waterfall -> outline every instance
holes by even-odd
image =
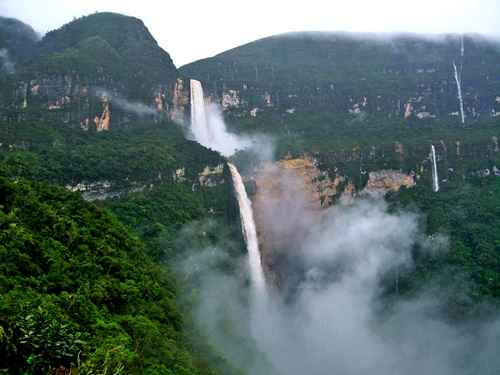
[[[465,51],[464,38],[464,34],[461,34],[461,55],[463,61]]]
[[[246,243],[248,254],[251,280],[254,289],[258,294],[262,295],[266,293],[266,288],[264,274],[262,267],[261,259],[259,249],[258,240],[251,202],[247,194],[242,178],[237,169],[233,164],[229,163],[228,164],[232,177],[236,195],[238,201],[243,234]]]
[[[192,79],[190,81],[191,116],[191,130],[195,139],[201,144],[208,147],[212,142],[206,111],[203,89],[200,81]]]
[[[462,125],[465,121],[464,105],[462,91],[462,76],[463,72],[464,56],[465,52],[464,37],[462,33],[460,41],[461,44],[460,49],[461,60],[460,61],[460,70],[459,72],[456,64],[453,60],[454,77],[457,87],[457,94],[459,102],[459,106]]]
[[[248,139],[229,132],[226,127],[220,108],[214,103],[205,104],[203,88],[201,82],[191,78],[190,83],[191,115],[191,131],[194,138],[197,142],[204,146],[219,152],[225,156],[230,156],[238,150],[241,150],[249,147],[250,143]]]
[[[459,104],[460,109],[461,121],[463,125],[465,122],[464,106],[462,93],[461,80],[455,61],[453,61],[454,75],[455,81],[456,81]]]
[[[431,149],[432,169],[433,190],[433,191],[438,193],[439,189],[439,180],[438,176],[437,165],[435,149],[434,145],[431,145]]]

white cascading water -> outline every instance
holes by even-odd
[[[206,106],[204,98],[203,88],[199,81],[190,79],[191,109],[191,130],[196,141],[205,146],[220,152],[227,157],[232,154],[238,149],[247,147],[249,143],[234,134],[227,132],[223,119],[220,112],[215,111],[213,107]],[[265,279],[261,261],[256,230],[251,202],[247,194],[242,178],[234,164],[228,163],[232,177],[237,199],[238,201],[243,234],[246,243],[249,260],[250,273],[253,289],[258,296],[266,296],[266,290]]]
[[[453,62],[454,74],[455,81],[457,86],[457,94],[459,102],[459,106],[461,119],[462,124],[466,123],[465,122],[465,118],[464,107],[462,92],[461,82],[461,78],[459,73],[455,62]]]
[[[250,146],[249,140],[232,133],[228,132],[219,107],[213,103],[209,104],[205,103],[203,88],[201,82],[191,78],[190,83],[191,113],[191,131],[195,140],[204,146],[217,151],[226,156],[232,155],[235,151],[244,149]]]
[[[229,163],[228,164],[232,177],[237,199],[238,201],[243,233],[247,248],[248,253],[251,279],[253,288],[258,294],[262,296],[266,294],[266,287],[264,274],[260,254],[256,229],[251,202],[247,194],[242,178],[237,169],[233,164]]]
[[[459,106],[462,125],[465,123],[465,119],[464,104],[462,92],[462,76],[463,72],[464,56],[465,52],[464,37],[462,33],[461,38],[461,46],[460,51],[461,57],[460,66],[460,70],[459,72],[456,64],[454,60],[453,62],[454,76],[457,87],[457,94],[459,102]]]
[[[439,180],[438,176],[437,165],[435,149],[434,145],[431,145],[431,149],[432,169],[433,190],[433,191],[438,193],[439,189]]]
[[[195,139],[201,144],[208,147],[212,142],[206,111],[203,90],[201,82],[191,79],[190,82],[191,115],[191,130]]]

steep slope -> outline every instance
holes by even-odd
[[[36,53],[36,43],[39,37],[35,31],[29,26],[16,19],[0,17],[0,114],[5,104],[13,102],[13,95],[16,85],[16,80],[14,75],[22,63]]]
[[[120,127],[139,117],[151,117],[156,116],[158,120],[166,117],[173,86],[177,76],[177,70],[167,52],[160,48],[141,20],[135,18],[113,13],[97,13],[73,21],[56,30],[49,32],[36,46],[36,53],[29,61],[19,67],[15,81],[15,86],[0,104],[4,108],[2,115],[7,121],[40,120],[53,120],[85,129],[109,130],[111,126]]]
[[[459,104],[453,66],[453,62],[464,68],[461,80],[466,116],[470,120],[485,116],[496,115],[500,110],[500,78],[496,70],[500,57],[500,45],[479,36],[466,35],[463,40],[464,53],[462,58],[462,39],[460,35],[425,36],[405,34],[397,35],[342,33],[309,33],[285,34],[262,39],[225,52],[213,57],[183,66],[180,70],[182,74],[204,81],[206,87],[221,100],[227,109],[256,116],[259,111],[273,108],[282,113],[291,115],[303,111],[321,111],[354,116],[366,113],[381,115],[386,118],[445,118],[459,115]]]
[[[130,191],[145,190],[157,185],[177,183],[187,184],[191,189],[200,188],[208,184],[215,186],[223,179],[222,172],[223,158],[217,153],[207,149],[195,142],[186,140],[179,126],[170,122],[159,125],[151,123],[134,123],[129,130],[117,130],[108,134],[96,134],[84,132],[79,129],[71,129],[39,122],[34,124],[26,123],[18,123],[12,126],[4,124],[0,128],[0,138],[3,142],[0,146],[0,163],[4,165],[6,174],[13,177],[21,177],[63,185],[75,191],[81,191],[87,199],[100,199],[123,195]]]
[[[41,56],[65,52],[75,48],[79,53],[92,59],[97,58],[94,63],[97,69],[100,65],[99,52],[110,53],[114,55],[116,65],[107,67],[105,72],[111,75],[123,68],[127,74],[128,84],[131,90],[139,90],[147,93],[154,85],[162,82],[167,83],[172,83],[176,77],[177,71],[168,53],[161,49],[142,21],[136,18],[113,13],[98,13],[74,21],[54,31],[49,32],[42,40],[39,46],[39,52]]]
[[[39,39],[39,35],[28,25],[16,19],[3,17],[0,16],[0,51],[4,51],[0,57],[5,59],[7,54],[12,61],[15,62],[26,59],[32,56],[34,52],[36,43]]]
[[[210,373],[200,352],[193,353],[192,344],[183,334],[185,319],[178,309],[175,300],[176,289],[170,274],[160,265],[146,255],[143,243],[106,211],[84,201],[76,195],[57,187],[18,180],[13,182],[0,177],[0,222],[0,256],[1,262],[0,297],[0,370],[12,374],[31,373],[35,374],[70,373],[92,374],[99,372],[138,374],[165,374],[170,372],[196,374]]]

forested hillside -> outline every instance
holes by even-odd
[[[165,374],[170,372],[192,374],[231,371],[206,344],[200,333],[192,329],[189,316],[178,304],[177,295],[180,290],[165,262],[175,259],[179,250],[176,240],[182,226],[193,221],[210,219],[237,237],[239,227],[229,184],[220,177],[214,187],[200,185],[198,174],[208,165],[221,163],[220,156],[182,137],[179,129],[148,126],[98,139],[92,134],[65,130],[54,126],[26,124],[9,133],[9,139],[17,146],[3,148],[2,155],[0,240],[3,269],[0,286],[2,297],[0,317],[2,354],[0,368],[9,373],[52,373],[58,367],[73,368],[86,375],[105,370],[109,373]],[[97,206],[84,202],[79,195],[41,181],[63,184],[84,178],[91,182],[103,178],[126,187],[127,176],[148,187],[141,193],[134,193],[126,189],[122,198]],[[174,180],[171,174],[181,167],[185,172],[180,180]],[[165,178],[158,180],[158,173],[164,173]],[[110,214],[107,207],[111,208],[117,216]]]
[[[100,13],[76,20],[48,34],[39,42],[25,43],[29,28],[14,20],[2,20],[0,47],[7,49],[14,65],[12,70],[2,72],[0,127],[0,188],[1,192],[0,245],[2,259],[0,317],[0,372],[12,374],[175,374],[237,374],[194,325],[189,313],[197,291],[175,279],[175,264],[183,251],[190,251],[188,244],[178,243],[184,225],[208,221],[219,239],[223,234],[234,241],[236,251],[241,253],[238,215],[223,157],[185,138],[185,128],[167,120],[168,104],[177,72],[168,54],[161,49],[140,20],[112,13]],[[25,45],[25,54],[17,56],[19,45]],[[107,127],[102,126],[103,113],[108,113]],[[85,202],[82,198],[98,201],[96,205]],[[203,238],[208,245],[215,237]],[[113,131],[96,133],[95,129]],[[93,128],[94,115],[99,119]]]
[[[33,56],[36,43],[41,37],[34,31],[32,27],[16,19],[0,17],[0,48],[3,52],[1,58],[5,61],[10,59],[13,64],[24,61]],[[11,73],[15,68],[15,66],[11,66],[12,70],[6,72]]]
[[[29,123],[3,124],[0,129],[0,133],[3,141],[0,147],[0,158],[6,167],[6,173],[15,176],[21,176],[40,181],[48,181],[72,187],[77,190],[94,190],[102,187],[111,192],[123,189],[141,189],[164,182],[171,183],[176,179],[176,172],[183,174],[179,178],[193,184],[200,185],[198,176],[207,167],[213,169],[223,163],[222,157],[217,153],[206,149],[194,142],[186,140],[180,127],[172,122],[160,125],[149,123],[138,123],[130,129],[101,134],[69,128],[51,123]]]
[[[395,209],[407,209],[423,215],[421,224],[431,238],[441,236],[449,241],[447,245],[449,250],[441,254],[427,254],[415,248],[416,269],[411,273],[401,275],[397,285],[398,292],[407,296],[416,293],[430,285],[435,285],[435,291],[446,307],[446,315],[453,319],[476,319],[482,315],[494,313],[500,305],[500,241],[499,225],[500,211],[500,177],[490,177],[473,181],[464,185],[460,185],[441,193],[436,194],[423,187],[409,189],[390,195],[388,199]],[[396,284],[391,283],[391,291],[395,291]]]
[[[34,66],[37,72],[56,74],[65,74],[75,72],[85,75],[87,79],[95,78],[104,73],[114,80],[119,81],[127,87],[127,91],[121,95],[132,95],[139,98],[151,94],[150,90],[160,83],[169,85],[173,83],[177,75],[177,71],[168,53],[159,47],[156,41],[141,20],[134,18],[112,13],[99,13],[78,19],[56,30],[47,33],[38,45],[38,53],[42,60],[40,64]]]
[[[0,104],[2,118],[12,122],[27,121],[45,121],[49,119],[88,130],[109,130],[110,126],[121,127],[140,117],[159,120],[166,117],[174,83],[178,74],[169,54],[160,47],[141,20],[114,13],[98,13],[82,17],[46,34],[40,41],[27,43],[25,34],[13,33],[5,28],[0,29],[0,44],[4,39],[8,41],[4,49],[9,53],[16,53],[22,45],[25,52],[23,60],[10,73],[1,89]]]
[[[269,181],[257,178],[261,169],[287,165],[300,177],[297,195],[275,205],[286,214],[283,220],[266,201],[253,207],[283,234],[295,214],[300,227],[291,238],[315,243],[322,227],[329,207],[342,201],[347,212],[359,198],[373,204],[366,186],[382,183],[390,214],[417,213],[419,238],[410,247],[410,267],[373,276],[378,313],[430,290],[441,304],[436,316],[457,325],[477,318],[493,319],[500,305],[500,125],[500,44],[476,35],[417,36],[338,33],[293,33],[262,39],[177,69],[140,19],[113,13],[98,13],[79,18],[39,38],[32,28],[16,20],[0,17],[0,336],[0,374],[94,375],[98,374],[197,375],[257,373],[271,371],[243,318],[232,320],[227,316],[245,317],[253,301],[245,294],[252,286],[248,275],[240,212],[226,158],[194,141],[189,125],[191,78],[200,80],[204,90],[198,99],[209,118],[206,125],[227,123],[233,133],[217,132],[228,138],[242,136],[241,144],[252,145],[229,158],[242,172],[251,200],[274,184],[286,190],[295,183],[276,172]],[[296,285],[315,276],[296,253],[288,249],[277,256]],[[181,263],[208,249],[216,259],[200,258],[187,275],[179,273]],[[209,278],[223,301],[218,305],[199,272],[213,266],[217,277]],[[446,252],[421,251],[422,244],[441,240]],[[278,310],[293,307],[296,290],[292,287]],[[341,262],[328,269],[334,279],[349,271]],[[464,122],[460,114],[456,77],[464,92]],[[288,293],[267,280],[277,299]],[[308,202],[298,210],[284,210],[302,198]],[[212,331],[202,331],[200,326],[211,319],[215,321]],[[207,296],[212,305],[201,313],[197,309]],[[272,240],[259,248],[275,252]],[[211,106],[214,102],[222,106],[222,118]],[[433,192],[434,176],[441,188]],[[270,240],[259,230],[260,241]]]

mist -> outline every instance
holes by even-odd
[[[203,145],[219,152],[225,156],[232,156],[236,151],[249,148],[253,143],[250,138],[232,133],[227,130],[220,107],[216,103],[211,103],[206,106],[207,121],[209,128],[212,130],[211,141]]]
[[[89,0],[69,3],[62,0],[50,0],[46,2],[32,0],[0,1],[0,13],[20,19],[31,24],[37,29],[45,32],[59,27],[73,18],[99,11],[113,11],[141,18],[156,37],[160,45],[172,55],[177,67],[264,37],[292,31],[339,30],[361,32],[406,32],[440,34],[445,33],[478,33],[486,35],[499,35],[500,5],[497,0],[479,0],[475,1],[457,0],[422,0],[410,8],[395,0],[382,0],[378,1],[360,0],[356,3],[338,0],[326,2],[317,0],[304,1],[289,1],[285,6],[280,2],[257,0],[251,2],[222,0],[216,8],[212,4],[191,0],[165,4],[154,1],[112,0],[105,1]],[[204,32],[178,33],[186,26],[184,17],[171,17],[166,24],[162,15],[167,14],[190,14],[192,23],[197,25]],[[47,6],[59,10],[46,15]],[[260,27],[254,27],[257,20]]]
[[[11,59],[8,50],[4,48],[0,49],[0,64],[1,70],[8,74],[14,74],[15,72],[15,65],[13,61]]]
[[[182,259],[178,270],[186,280],[196,275],[199,299],[193,314],[199,326],[231,363],[251,374],[315,375],[333,373],[341,375],[362,374],[496,374],[500,368],[500,360],[496,354],[500,338],[500,321],[496,319],[481,322],[451,323],[442,314],[443,296],[446,292],[436,283],[432,283],[414,296],[388,301],[383,299],[384,283],[402,272],[413,271],[412,253],[415,249],[436,255],[449,250],[445,236],[426,237],[417,214],[408,212],[390,212],[383,198],[362,198],[351,204],[340,203],[332,207],[299,238],[293,239],[298,250],[291,253],[300,267],[281,271],[302,273],[290,278],[295,283],[293,296],[283,294],[289,281],[286,277],[278,289],[269,283],[269,298],[261,298],[250,291],[246,256],[237,257],[226,249],[226,238],[207,248],[191,247],[192,255]],[[314,222],[309,211],[305,210],[289,219],[296,224]],[[276,231],[282,231],[284,223],[275,210]],[[284,204],[307,206],[299,194],[296,199]],[[230,271],[220,266],[231,263]],[[265,225],[274,225],[268,219]],[[265,214],[274,215],[272,209]],[[285,185],[295,184],[288,180]]]
[[[239,151],[246,151],[251,153],[254,160],[269,160],[272,156],[274,149],[272,139],[261,135],[245,135],[233,133],[228,130],[225,122],[221,108],[218,104],[205,100],[202,87],[200,82],[196,81],[198,92],[191,93],[191,116],[189,128],[185,127],[187,137],[197,142],[206,147],[218,152],[226,157],[232,156]],[[182,125],[186,125],[181,122]]]
[[[126,99],[118,95],[112,94],[108,91],[104,89],[97,89],[95,95],[99,98],[104,96],[108,98],[111,104],[121,109],[126,112],[133,113],[139,116],[145,116],[158,114],[154,107],[138,102],[133,102]]]

